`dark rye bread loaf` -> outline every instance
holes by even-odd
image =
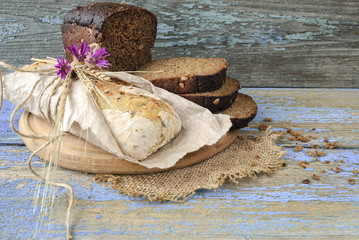
[[[146,9],[122,3],[95,3],[90,5],[82,7],[77,7],[66,14],[63,22],[62,29],[63,42],[66,53],[66,57],[71,57],[71,53],[65,48],[71,44],[77,44],[79,47],[83,39],[87,44],[95,43],[99,43],[101,47],[105,47],[110,56],[106,58],[112,65],[110,70],[114,71],[125,70],[136,70],[142,65],[151,61],[151,50],[154,45],[157,31],[157,19],[155,15]]]
[[[156,60],[142,66],[138,71],[145,71],[132,73],[138,76],[142,77],[152,82],[155,86],[163,88],[174,93],[190,93],[214,91],[222,86],[226,77],[227,63],[225,59],[221,58],[202,58],[181,57],[177,58],[171,58]]]
[[[238,93],[236,99],[231,106],[227,109],[223,111],[217,112],[218,113],[227,114],[231,116],[232,125],[233,123],[232,129],[244,128],[244,127],[248,126],[248,123],[254,119],[257,113],[258,109],[256,104],[254,100],[249,96],[245,94],[239,93]]]
[[[225,83],[218,89],[214,91],[183,94],[177,94],[208,109],[212,112],[222,111],[230,107],[235,100],[237,96],[238,91],[241,87],[240,82],[233,78],[227,77]]]

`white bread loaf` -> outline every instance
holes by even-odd
[[[145,90],[135,87],[123,84],[116,84],[105,81],[103,82],[97,82],[96,84],[100,91],[104,93],[108,101],[106,101],[102,98],[97,98],[97,103],[110,127],[117,142],[124,154],[141,161],[173,139],[181,129],[181,123],[180,119],[172,107],[153,94]]]

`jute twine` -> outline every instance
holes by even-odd
[[[113,189],[117,190],[122,194],[128,195],[132,197],[142,197],[150,201],[168,201],[181,202],[185,201],[199,189],[215,189],[226,183],[238,184],[241,178],[250,177],[255,177],[262,173],[270,174],[282,167],[283,163],[281,159],[285,154],[281,147],[276,145],[270,137],[270,131],[269,129],[256,138],[250,138],[243,136],[238,137],[226,150],[203,162],[189,167],[164,172],[134,175],[120,175],[100,174],[96,175],[95,180],[101,182],[110,183]]]
[[[0,66],[10,69],[16,72],[32,72],[37,73],[41,76],[35,83],[29,93],[20,104],[16,106],[10,117],[10,123],[12,130],[21,136],[21,137],[35,139],[45,139],[46,143],[31,154],[27,161],[29,169],[36,177],[44,182],[45,186],[49,185],[66,188],[70,193],[66,222],[67,230],[67,239],[72,239],[71,231],[70,227],[71,213],[74,203],[74,195],[72,187],[68,184],[56,182],[55,178],[58,164],[58,152],[62,143],[62,138],[64,133],[62,126],[64,116],[66,101],[72,81],[79,79],[89,94],[90,97],[94,97],[90,94],[101,96],[104,95],[95,87],[94,82],[97,81],[109,81],[110,79],[98,71],[80,63],[75,61],[71,62],[71,70],[64,80],[55,82],[60,78],[56,75],[53,79],[41,92],[40,98],[44,97],[44,93],[46,89],[51,87],[52,94],[55,94],[56,90],[61,86],[62,87],[61,94],[57,107],[57,111],[54,119],[49,118],[50,105],[50,101],[48,97],[47,106],[45,110],[40,108],[42,117],[53,124],[53,130],[50,136],[40,136],[24,134],[15,128],[14,119],[17,113],[28,101],[32,96],[38,84],[46,78],[55,75],[56,71],[56,68],[42,69],[35,69],[31,67],[25,68],[17,68],[3,62],[0,62]],[[47,146],[54,144],[53,150],[48,170],[44,176],[35,171],[32,166],[32,160],[36,154]],[[0,110],[2,106],[4,92],[3,90],[4,86],[0,69]],[[41,209],[44,209],[44,204],[48,198],[48,192],[44,190]],[[40,63],[51,63],[55,65],[56,61],[51,60],[33,59]],[[72,72],[76,73],[76,77],[71,77],[73,76]],[[46,211],[41,210],[42,214]],[[94,48],[98,47],[97,45],[92,47]],[[39,98],[39,107],[41,102]]]

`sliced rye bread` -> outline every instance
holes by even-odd
[[[231,129],[235,129],[247,127],[249,122],[253,120],[257,113],[258,109],[256,104],[254,100],[249,96],[245,94],[239,93],[238,92],[236,100],[233,102],[232,106],[225,110],[224,111],[216,112],[217,113],[227,114],[231,116],[231,120],[233,125]]]
[[[137,70],[140,72],[134,72],[133,74],[144,78],[152,82],[156,86],[163,88],[174,93],[192,93],[213,91],[216,90],[222,86],[226,77],[227,63],[225,59],[221,58],[204,58],[182,57],[177,58],[171,58],[155,60],[142,66]]]
[[[183,94],[177,94],[189,100],[210,110],[211,112],[222,111],[230,107],[235,100],[237,96],[238,91],[241,87],[240,82],[233,78],[227,77],[225,83],[218,89],[214,91]]]

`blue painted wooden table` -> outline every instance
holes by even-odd
[[[225,185],[215,190],[200,190],[185,203],[157,202],[149,203],[142,199],[135,199],[119,194],[106,184],[94,182],[93,175],[62,169],[59,172],[60,179],[74,187],[76,203],[71,220],[71,227],[74,239],[118,239],[145,238],[164,239],[217,238],[254,239],[273,238],[354,239],[359,237],[359,178],[354,171],[359,168],[359,90],[340,89],[244,89],[243,91],[255,98],[260,111],[248,128],[243,129],[242,134],[253,136],[260,134],[258,128],[266,117],[274,121],[264,123],[272,126],[274,140],[280,145],[296,145],[284,147],[288,154],[283,158],[288,165],[271,176],[262,175],[256,178],[243,179],[238,185]],[[37,222],[38,210],[34,211],[34,195],[37,191],[38,180],[30,173],[25,162],[30,153],[19,138],[9,128],[9,114],[13,106],[7,101],[1,111],[0,158],[0,219],[1,239],[32,239]],[[65,214],[68,201],[68,193],[60,188],[57,193],[49,226],[46,221],[38,233],[37,238],[62,239],[66,238]],[[287,135],[281,137],[288,128],[303,131],[303,135],[312,135],[314,139],[307,143],[291,141]],[[315,158],[307,151],[314,151],[313,146],[317,145],[321,148],[329,142],[339,142],[339,146],[333,149],[319,149],[326,154]],[[304,161],[309,163],[305,169],[299,163]],[[297,152],[294,148],[299,145],[305,147]],[[306,179],[310,179],[309,185],[302,183]],[[41,162],[35,161],[35,166],[41,166]],[[318,176],[319,180],[312,179],[313,174]],[[342,169],[338,173],[334,171],[336,167]],[[349,179],[355,180],[354,184],[348,183]]]
[[[253,96],[259,107],[258,115],[250,125],[241,132],[246,136],[256,136],[260,133],[258,129],[266,117],[274,121],[264,123],[272,126],[274,141],[280,145],[286,145],[287,154],[283,159],[288,166],[270,176],[263,175],[253,179],[244,179],[237,185],[225,185],[215,190],[201,190],[184,203],[148,203],[142,199],[135,199],[119,194],[104,183],[93,182],[93,175],[60,168],[59,177],[74,188],[76,204],[72,214],[71,229],[75,239],[190,239],[194,238],[233,239],[304,239],[359,239],[359,178],[355,171],[359,168],[359,40],[359,1],[313,0],[309,1],[297,0],[243,0],[239,1],[221,0],[181,0],[177,1],[157,0],[139,0],[127,2],[148,9],[157,15],[159,24],[156,42],[153,51],[153,59],[182,56],[201,57],[222,57],[228,60],[228,75],[241,81],[245,93]],[[50,223],[41,227],[38,235],[34,238],[34,230],[37,224],[38,209],[34,212],[34,197],[38,181],[30,172],[25,162],[30,153],[21,140],[9,127],[9,117],[13,106],[6,101],[0,113],[0,239],[66,239],[66,228],[65,224],[68,193],[64,190],[58,189]],[[31,58],[57,57],[63,54],[63,49],[60,28],[64,14],[76,6],[90,4],[94,0],[24,0],[20,1],[2,0],[0,4],[0,60],[19,67],[30,63]],[[304,143],[291,140],[286,128],[303,131],[304,136],[312,135],[310,142]],[[333,149],[319,149],[325,156],[313,157],[316,145],[320,148],[337,141],[339,145]],[[35,160],[34,167],[42,167],[42,161]],[[320,180],[312,179],[314,173]],[[310,184],[302,183],[309,178]],[[308,163],[304,169],[302,161]]]

